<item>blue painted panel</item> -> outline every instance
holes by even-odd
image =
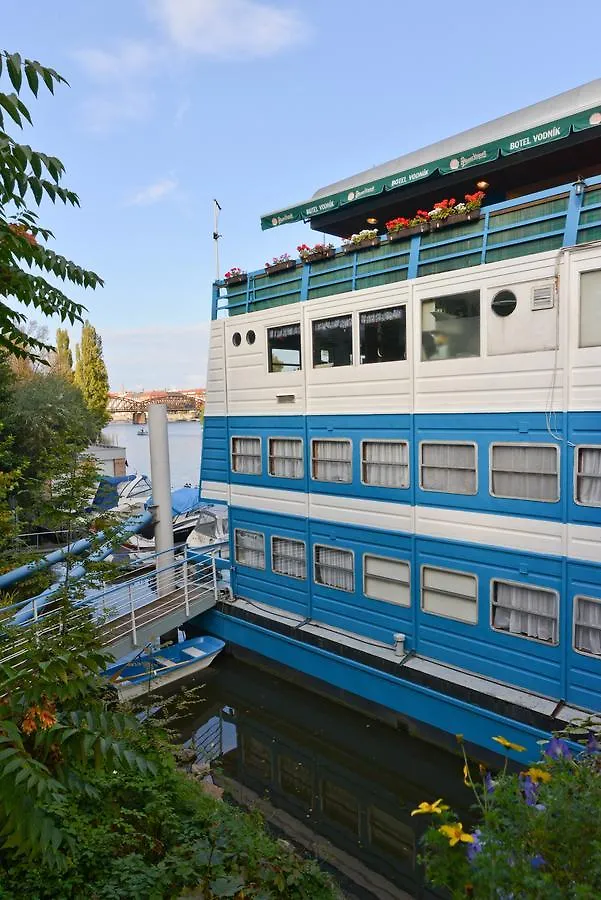
[[[229,473],[229,479],[232,484],[243,484],[258,487],[306,492],[308,488],[307,469],[307,453],[305,429],[306,419],[302,416],[246,416],[244,417],[229,417],[229,439],[227,443],[227,462]],[[269,438],[298,438],[303,441],[304,475],[301,479],[283,478],[270,475],[268,466]],[[231,471],[231,438],[235,436],[257,436],[261,438],[262,470],[261,475],[247,475]]]
[[[201,481],[228,482],[229,462],[227,428],[227,418],[223,416],[206,416],[204,420],[201,462]]]
[[[568,520],[577,523],[601,526],[601,506],[587,506],[575,501],[575,471],[577,463],[577,455],[576,446],[581,445],[595,445],[601,447],[601,412],[575,412],[568,415],[569,425],[568,437],[569,443],[566,449],[567,463],[566,490],[568,502]]]
[[[579,652],[574,649],[574,597],[579,596],[601,599],[601,566],[583,563],[568,563],[568,614],[565,632],[565,645],[567,649],[568,671],[567,702],[597,711],[601,709],[601,658]]]

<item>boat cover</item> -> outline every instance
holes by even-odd
[[[171,498],[172,510],[174,516],[184,514],[192,511],[201,505],[198,489],[190,487],[183,487],[172,492]],[[153,505],[153,499],[151,496],[146,503],[147,508]]]

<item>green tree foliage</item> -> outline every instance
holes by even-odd
[[[0,346],[17,356],[38,358],[51,349],[47,342],[26,333],[26,314],[14,308],[14,301],[48,316],[58,315],[62,321],[82,321],[84,306],[72,300],[46,276],[84,288],[94,288],[102,284],[102,280],[93,272],[84,269],[45,246],[54,235],[39,224],[37,213],[32,209],[39,208],[44,198],[75,206],[80,205],[76,194],[61,185],[64,167],[59,159],[33,149],[27,144],[19,142],[7,129],[23,129],[26,124],[32,125],[31,115],[21,96],[28,90],[36,98],[41,85],[54,94],[55,85],[67,83],[58,73],[34,60],[22,59],[19,54],[0,50],[0,77],[10,92],[0,92]]]
[[[88,407],[103,425],[107,420],[107,408],[109,384],[107,371],[102,352],[102,339],[90,322],[86,321],[82,327],[81,341],[76,347],[75,382],[80,389]]]
[[[56,334],[56,349],[53,355],[51,364],[53,372],[62,377],[68,381],[73,381],[74,377],[73,366],[73,356],[70,347],[70,342],[69,335],[66,329],[58,328]]]

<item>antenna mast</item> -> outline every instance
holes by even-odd
[[[221,207],[216,198],[213,199],[214,207],[214,226],[213,237],[215,248],[216,281],[219,281],[220,277],[219,245],[219,239],[223,236],[219,233],[218,228],[219,214],[221,210]]]

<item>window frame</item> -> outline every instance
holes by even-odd
[[[288,480],[295,481],[302,480],[305,475],[304,440],[303,437],[293,436],[294,437],[277,435],[267,437],[267,473],[269,477],[276,478],[282,478]],[[280,457],[284,459],[300,459],[301,465],[301,474],[296,476],[291,476],[279,475],[271,472],[271,461],[272,457],[271,450],[271,442],[275,440],[291,440],[300,442],[301,446],[301,457]]]
[[[310,480],[315,481],[318,483],[327,484],[347,485],[353,483],[353,442],[352,438],[335,437],[311,437],[310,458]],[[349,475],[349,479],[344,481],[333,481],[316,478],[314,474],[314,462],[316,461],[313,451],[313,446],[316,441],[324,442],[326,441],[339,443],[344,442],[350,446],[350,457],[349,461],[345,460],[316,460],[319,462],[342,462],[350,466]]]
[[[230,471],[234,474],[239,475],[243,475],[254,478],[263,476],[263,452],[262,437],[260,436],[250,434],[237,434],[230,436]],[[251,438],[259,441],[260,472],[256,473],[241,472],[234,468],[234,440],[245,440]],[[253,459],[255,456],[253,453]]]
[[[545,503],[550,504],[559,503],[561,499],[561,468],[560,448],[558,444],[535,442],[495,441],[491,441],[489,445],[489,495],[497,499],[504,499],[515,500],[528,503]],[[493,449],[498,446],[523,447],[529,447],[538,448],[542,447],[553,448],[556,452],[556,472],[555,472],[557,491],[557,496],[554,500],[536,499],[496,494],[493,490]],[[541,474],[533,472],[531,473],[513,473],[516,474]]]
[[[590,602],[601,604],[601,598],[593,597],[583,594],[575,594],[573,598],[572,607],[572,636],[571,647],[572,651],[581,655],[588,659],[601,660],[601,656],[587,652],[576,647],[576,643],[575,639],[576,635],[576,621],[577,601],[580,599],[586,600]]]
[[[485,356],[483,342],[483,323],[485,316],[483,309],[484,290],[482,286],[463,290],[459,290],[452,293],[443,293],[432,296],[431,293],[426,296],[427,291],[422,292],[418,299],[419,307],[419,352],[418,363],[421,364],[432,361],[436,362],[445,361],[483,359]],[[423,341],[424,334],[432,332],[424,332],[424,304],[464,296],[470,294],[478,294],[478,354],[457,355],[442,357],[424,356]],[[457,319],[470,317],[457,317]]]
[[[296,581],[305,582],[308,580],[307,549],[307,541],[299,538],[292,538],[286,535],[272,534],[270,538],[271,566],[271,572],[281,577],[287,577]],[[304,551],[304,563],[305,573],[304,577],[292,575],[275,570],[273,560],[274,562],[274,539],[283,540],[302,544]]]
[[[356,366],[355,353],[356,348],[355,344],[356,340],[357,323],[355,311],[337,313],[335,314],[317,315],[309,320],[309,326],[311,342],[311,370],[318,370],[336,368],[352,368]],[[337,319],[350,319],[351,347],[351,361],[337,366],[329,363],[323,363],[315,364],[315,333],[314,329],[317,322],[325,322]]]
[[[541,585],[535,585],[510,579],[491,577],[490,582],[490,627],[493,632],[534,642],[538,645],[554,647],[559,646],[560,640],[560,619],[561,609],[559,592],[553,588],[549,588]],[[536,591],[546,592],[554,596],[556,613],[555,620],[556,624],[555,631],[555,640],[551,641],[546,641],[542,639],[519,633],[515,633],[508,630],[495,627],[494,620],[493,611],[495,607],[494,598],[494,583],[499,583],[522,588],[529,588]],[[538,613],[534,613],[542,618],[551,618]],[[518,610],[521,612],[528,612],[525,610]]]
[[[601,349],[601,344],[581,344],[582,328],[582,276],[585,275],[599,272],[601,274],[601,267],[591,269],[581,269],[577,272],[578,278],[578,319],[576,332],[577,348],[579,350],[597,350]]]
[[[419,489],[425,492],[436,493],[441,493],[454,496],[477,496],[479,488],[479,473],[478,469],[479,455],[479,447],[477,441],[451,441],[439,439],[421,439],[418,445],[418,467]],[[453,446],[470,446],[474,448],[475,452],[475,466],[473,471],[475,472],[475,490],[468,492],[464,492],[448,491],[426,487],[424,487],[422,474],[423,466],[423,461],[422,448],[424,444],[452,445]],[[472,471],[472,469],[466,470],[463,471]]]
[[[573,499],[575,504],[584,508],[595,509],[601,508],[601,502],[597,503],[585,503],[578,499],[578,477],[592,477],[601,479],[601,475],[597,476],[586,475],[578,472],[579,450],[598,450],[601,455],[601,444],[579,444],[574,446],[573,473]]]
[[[373,308],[360,309],[356,310],[357,315],[356,324],[358,347],[357,345],[358,366],[386,363],[393,363],[408,362],[409,355],[408,338],[408,304],[407,300],[395,303],[389,306],[384,306]],[[371,313],[385,312],[388,310],[395,310],[398,309],[404,309],[405,350],[405,357],[394,360],[377,360],[370,362],[363,362],[361,351],[361,316]]]
[[[267,363],[267,375],[295,374],[304,370],[303,361],[303,321],[296,322],[291,322],[265,325],[265,340]],[[272,361],[270,349],[270,344],[269,333],[272,329],[296,326],[298,324],[299,328],[300,347],[299,356],[299,367],[296,369],[288,370],[284,369],[279,372],[272,370]]]
[[[332,590],[341,591],[348,594],[354,594],[356,590],[355,563],[355,551],[350,548],[331,545],[315,542],[312,547],[313,567],[313,584]],[[316,550],[319,546],[326,549],[342,551],[351,554],[352,566],[351,570],[353,578],[353,587],[349,590],[343,588],[326,584],[317,580],[316,573]]]
[[[259,531],[255,531],[249,528],[235,527],[234,530],[234,559],[235,565],[238,565],[258,571],[266,571],[266,551],[265,532]],[[239,561],[238,556],[237,536],[240,531],[261,535],[263,539],[263,558],[264,562],[263,566],[252,566],[247,563]]]
[[[360,441],[360,483],[367,487],[374,487],[392,490],[404,490],[409,488],[411,484],[411,465],[409,441],[405,439],[389,438],[362,438]],[[407,446],[407,483],[398,487],[376,483],[368,482],[364,480],[364,465],[382,465],[382,463],[365,463],[363,455],[363,446],[368,443],[399,444]],[[383,464],[386,465],[395,465],[393,464]]]
[[[362,565],[362,583],[363,595],[368,598],[377,602],[389,603],[404,609],[412,609],[412,568],[410,560],[402,558],[389,557],[367,551],[363,552],[361,561]],[[387,562],[400,563],[407,566],[408,574],[409,604],[403,604],[393,601],[384,599],[380,597],[374,597],[366,591],[366,557],[381,560]]]
[[[426,614],[455,621],[467,626],[473,627],[479,625],[479,577],[477,574],[458,569],[452,569],[431,564],[432,563],[420,563],[420,579],[419,583],[420,601],[420,611]],[[476,584],[475,598],[476,618],[474,622],[454,616],[425,609],[423,604],[424,598],[424,569],[432,569],[447,573],[466,576],[474,579]],[[464,601],[467,598],[463,597]]]

